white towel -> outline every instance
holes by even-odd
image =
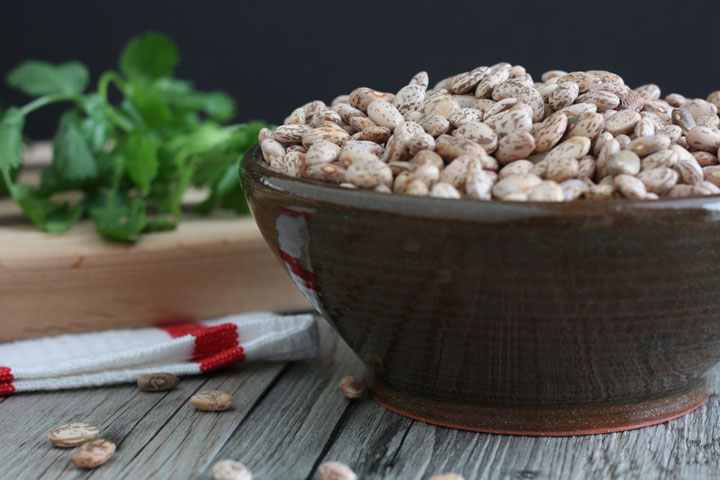
[[[155,327],[114,330],[81,334],[71,334],[0,344],[0,396],[20,392],[52,390],[97,386],[135,381],[140,374],[166,372],[178,375],[196,374],[246,360],[292,361],[316,357],[318,350],[318,336],[314,317],[310,314],[282,315],[264,312],[255,312],[202,322]]]

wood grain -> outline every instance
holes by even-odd
[[[83,478],[112,479],[211,479],[209,469],[214,462],[230,457],[248,464],[257,478],[312,479],[321,461],[338,460],[352,466],[362,479],[426,479],[434,474],[451,471],[463,474],[466,479],[694,479],[717,478],[720,467],[720,399],[716,393],[720,384],[720,369],[713,369],[710,376],[711,396],[707,404],[686,417],[653,427],[607,435],[552,438],[512,437],[459,431],[428,425],[391,413],[368,399],[350,402],[336,391],[338,378],[350,374],[363,375],[364,368],[333,330],[321,321],[322,354],[318,359],[294,364],[245,364],[201,377],[185,377],[176,391],[153,394],[138,391],[133,385],[47,394],[21,394],[0,400],[0,478],[31,479]],[[45,438],[49,429],[70,421],[88,421],[99,426],[104,436],[118,442],[118,451],[108,464],[92,472],[78,472],[70,463],[71,451],[53,449]],[[234,410],[219,414],[195,412],[186,402],[194,391],[216,387],[233,393],[237,402]]]
[[[0,200],[0,303],[3,313],[0,317],[0,342],[45,335],[206,319],[245,311],[262,310],[287,311],[305,309],[310,307],[265,243],[252,218],[218,214],[210,218],[187,214],[176,230],[145,235],[136,245],[125,245],[102,240],[90,222],[83,221],[66,233],[58,235],[44,233],[26,222],[13,202]],[[31,161],[32,167],[41,167],[47,150],[40,148]],[[186,204],[198,203],[204,192],[193,191],[185,197]],[[36,177],[40,170],[30,169],[27,175]]]

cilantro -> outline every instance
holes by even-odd
[[[71,62],[55,65],[46,62],[34,61],[27,61],[12,71],[7,77],[8,84],[14,88],[18,88],[28,95],[35,96],[54,94],[78,94],[83,92],[87,86],[89,78],[88,69],[82,64],[78,62]]]
[[[79,62],[55,64],[36,61],[25,62],[6,75],[8,84],[35,98],[21,108],[10,107],[0,112],[0,192],[8,192],[31,221],[44,230],[53,233],[64,232],[85,215],[93,220],[100,235],[115,241],[134,242],[144,233],[174,229],[182,215],[181,202],[186,189],[191,185],[209,190],[209,197],[196,209],[204,214],[221,207],[244,215],[249,212],[237,178],[239,162],[245,151],[256,143],[259,129],[267,125],[261,122],[225,126],[235,113],[235,102],[226,93],[197,91],[191,82],[172,77],[180,58],[177,49],[169,38],[156,32],[132,38],[120,55],[118,71],[106,71],[98,79],[96,89],[86,92],[89,80],[88,69]],[[59,122],[53,145],[54,157],[52,165],[43,172],[39,187],[17,184],[16,180],[21,164],[20,150],[26,117],[44,106],[63,101],[69,105]],[[54,195],[70,191],[81,193],[80,199],[72,203],[58,200]]]

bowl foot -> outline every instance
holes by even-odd
[[[381,381],[376,379],[371,390],[371,395],[379,404],[396,413],[430,424],[457,429],[499,434],[533,436],[564,436],[608,433],[640,428],[666,422],[684,415],[701,406],[708,397],[705,379],[698,380],[681,389],[651,398],[643,398],[633,402],[574,405],[563,405],[555,407],[527,406],[504,407],[457,404],[425,399],[393,390]]]

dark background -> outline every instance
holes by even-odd
[[[525,66],[537,79],[547,69],[605,69],[620,73],[631,87],[650,82],[658,83],[665,94],[673,92],[705,97],[712,90],[720,89],[719,1],[570,2],[514,1],[478,2],[444,1],[385,2],[187,1],[164,2],[126,0],[118,2],[96,1],[43,2],[29,1],[4,2],[0,10],[0,71],[3,75],[25,58],[54,61],[81,60],[90,65],[94,82],[103,69],[114,68],[121,48],[131,35],[153,29],[169,34],[178,43],[182,58],[179,75],[193,80],[200,88],[226,90],[238,100],[238,119],[261,118],[278,123],[293,109],[311,99],[329,100],[360,85],[395,92],[418,70],[428,70],[432,84],[446,76],[484,64],[506,61]],[[58,109],[33,114],[26,132],[37,138],[52,135]],[[19,104],[28,101],[23,95],[8,88],[0,85],[0,105]]]

